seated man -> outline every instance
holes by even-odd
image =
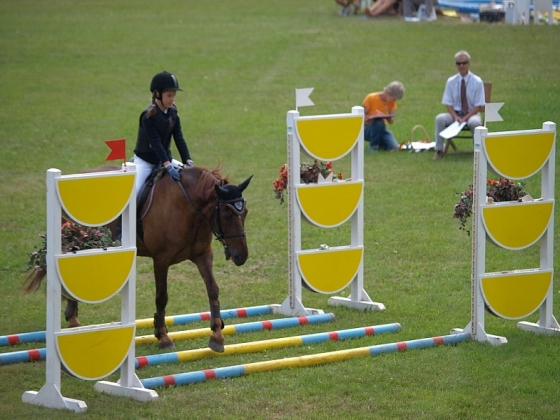
[[[365,113],[364,140],[370,143],[369,151],[373,152],[379,149],[394,150],[399,150],[399,145],[391,132],[386,127],[386,122],[392,124],[394,121],[394,112],[397,107],[396,101],[401,99],[404,95],[404,88],[401,82],[394,81],[384,88],[383,92],[376,92],[368,94],[363,101],[363,105]]]
[[[482,79],[469,71],[470,63],[470,54],[466,51],[462,50],[455,54],[455,63],[459,72],[453,76],[448,78],[441,103],[446,106],[448,112],[437,115],[435,121],[435,134],[436,142],[434,159],[438,159],[443,157],[445,139],[439,133],[454,122],[463,123],[464,121],[473,132],[476,127],[481,125],[481,119],[480,112],[485,105],[484,85]]]

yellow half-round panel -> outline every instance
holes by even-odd
[[[555,132],[543,132],[541,133],[514,134],[492,137],[490,136],[485,138],[484,143],[485,151],[489,162],[493,169],[500,175],[506,178],[513,179],[522,179],[530,177],[540,170],[546,162],[550,155],[554,142]]]
[[[493,313],[503,318],[515,320],[529,316],[540,307],[546,297],[548,291],[552,281],[552,271],[535,271],[533,272],[523,272],[507,274],[498,274],[487,276],[481,278],[481,287],[485,301]]]
[[[63,178],[57,181],[58,194],[62,206],[67,215],[79,224],[87,226],[102,226],[117,218],[127,206],[134,186],[135,173],[117,173],[113,172],[110,176],[104,173],[73,178]]]
[[[302,212],[308,221],[318,226],[327,228],[339,226],[348,220],[356,210],[362,196],[363,186],[363,182],[359,181],[354,182],[353,181],[321,184],[303,184],[296,187],[296,193],[298,202]]]
[[[297,260],[302,278],[311,289],[317,292],[325,294],[330,294],[338,292],[348,286],[356,275],[362,261],[363,247],[346,248],[334,248],[323,250],[302,251],[297,254]]]
[[[135,324],[122,326],[118,325],[110,325],[96,328],[80,331],[66,330],[56,335],[56,343],[60,358],[65,367],[74,375],[84,380],[98,380],[111,374],[121,366],[126,357],[134,339],[135,331]]]
[[[136,249],[116,249],[114,250],[95,250],[82,252],[75,254],[66,254],[58,256],[56,260],[59,275],[62,285],[73,298],[79,301],[89,303],[99,303],[109,299],[121,290],[128,278],[135,262]]]
[[[550,201],[544,201],[542,202],[510,203],[488,205],[482,207],[482,219],[485,226],[488,237],[497,245],[507,249],[517,250],[525,248],[532,245],[541,238],[549,224],[553,213],[554,202]]]
[[[316,159],[324,161],[336,160],[341,158],[351,151],[359,139],[359,135],[362,129],[363,123],[363,116],[359,116],[348,114],[346,115],[297,119],[295,123],[296,130],[303,148],[310,156]]]

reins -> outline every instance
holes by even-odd
[[[245,231],[238,233],[229,235],[225,235],[223,231],[220,216],[220,206],[225,205],[231,208],[235,213],[240,214],[244,207],[245,203],[243,198],[228,200],[221,200],[218,196],[215,208],[216,212],[216,222],[218,226],[218,233],[213,229],[209,221],[195,205],[183,186],[179,180],[177,183],[189,203],[209,228],[215,237],[222,245],[227,250],[227,246],[225,239],[236,237],[245,237],[246,235]],[[240,209],[237,209],[236,203],[240,203]]]

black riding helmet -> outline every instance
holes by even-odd
[[[150,92],[158,91],[160,94],[165,90],[183,91],[181,90],[177,78],[172,74],[168,72],[164,71],[163,72],[156,74],[153,78],[150,85]]]

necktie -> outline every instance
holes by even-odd
[[[461,111],[464,116],[468,113],[468,105],[466,91],[466,84],[464,79],[463,77],[461,84]]]

